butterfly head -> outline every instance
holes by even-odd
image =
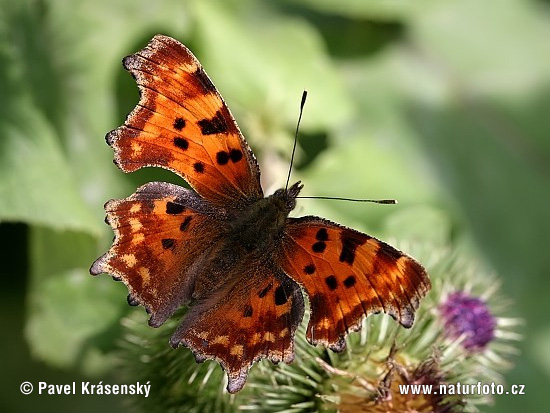
[[[272,196],[275,199],[282,201],[286,206],[287,210],[287,214],[295,208],[296,204],[296,198],[300,192],[303,186],[299,180],[289,188],[282,188],[276,191]]]

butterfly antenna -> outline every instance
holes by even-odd
[[[295,198],[304,199],[315,199],[338,200],[343,201],[360,202],[364,202],[382,204],[398,204],[397,200],[391,199],[383,199],[379,200],[367,199],[359,199],[351,198],[335,197],[313,196],[298,196]]]
[[[300,106],[300,110],[295,132],[293,147],[291,157],[290,165],[285,188],[285,192],[288,188],[297,144],[297,138],[300,124],[305,104],[307,97],[307,90],[304,90],[302,96]],[[393,199],[384,199],[380,200],[364,199],[360,199],[337,197],[309,196],[299,196],[295,198],[306,199],[326,199],[346,201],[357,202],[365,202],[381,204],[397,204],[397,201]]]
[[[285,188],[285,192],[288,189],[293,163],[294,158],[297,144],[297,139],[299,127],[301,120],[304,106],[306,101],[307,95],[307,90],[304,90],[302,96],[301,100],[299,116],[296,127],[292,152],[291,157],[290,165]]]

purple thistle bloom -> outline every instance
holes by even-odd
[[[462,344],[465,349],[472,351],[482,351],[495,336],[496,319],[491,313],[487,304],[480,299],[472,296],[465,292],[456,292],[449,295],[444,303],[439,307],[446,326],[446,334],[455,340],[464,334],[465,338]]]

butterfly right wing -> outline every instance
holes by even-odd
[[[371,236],[315,216],[308,216],[300,218],[289,218],[286,225],[281,258],[281,267],[292,279],[303,287],[309,298],[311,309],[311,315],[306,334],[309,341],[314,344],[320,343],[338,352],[344,348],[346,334],[360,328],[362,319],[372,313],[384,312],[392,316],[405,327],[409,328],[413,324],[415,312],[421,300],[430,289],[431,285],[427,272],[416,260],[391,246]]]
[[[151,315],[149,324],[156,327],[160,325],[182,305],[190,301],[195,282],[192,269],[204,254],[221,239],[222,226],[219,220],[215,219],[212,208],[193,191],[171,184],[159,182],[152,182],[142,186],[130,197],[120,200],[112,200],[106,203],[106,221],[113,229],[116,237],[109,251],[95,261],[90,270],[90,274],[110,273],[116,279],[124,282],[129,290],[128,302],[132,305],[143,305]]]

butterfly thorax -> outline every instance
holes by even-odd
[[[231,237],[249,253],[256,253],[263,254],[267,253],[276,246],[276,241],[281,235],[289,213],[295,208],[296,202],[296,198],[302,187],[299,181],[287,189],[283,188],[276,191],[275,193],[252,204],[247,208],[239,212],[237,216],[231,221],[230,226]]]

